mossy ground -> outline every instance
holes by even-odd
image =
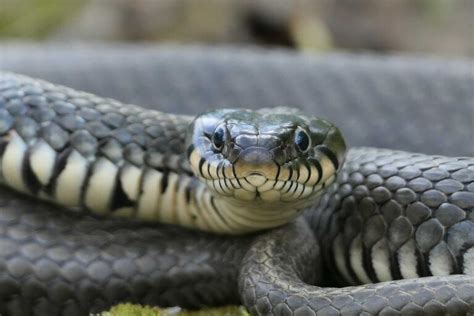
[[[166,309],[129,304],[120,304],[110,309],[110,311],[104,313],[100,316],[250,316],[243,307],[235,306],[231,306],[205,309],[197,311],[187,311],[174,308]]]

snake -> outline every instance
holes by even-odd
[[[2,183],[0,204],[0,315],[80,315],[100,312],[119,302],[193,308],[242,302],[252,315],[466,315],[474,311],[474,159],[470,157],[451,157],[369,147],[348,147],[341,130],[328,120],[287,107],[255,109],[219,108],[195,116],[172,114],[121,102],[12,72],[1,72],[0,77],[0,178]]]

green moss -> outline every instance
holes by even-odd
[[[217,308],[213,308],[205,309],[197,311],[190,311],[171,309],[164,309],[131,304],[120,304],[115,306],[108,312],[103,313],[102,316],[250,316],[243,307],[234,306],[230,306]]]
[[[1,0],[0,21],[0,36],[5,37],[36,38],[44,38],[59,25],[78,12],[82,5],[88,1],[85,0]]]

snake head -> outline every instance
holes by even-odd
[[[223,109],[205,113],[197,117],[191,127],[188,154],[191,167],[196,176],[207,185],[214,195],[234,204],[256,210],[269,209],[302,209],[311,205],[327,185],[334,180],[336,173],[344,161],[345,143],[340,131],[334,125],[323,119],[304,115],[296,110],[284,108],[274,108],[255,111],[238,109]]]

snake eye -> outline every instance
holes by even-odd
[[[295,139],[294,141],[297,148],[300,152],[305,153],[310,147],[310,138],[308,134],[304,130],[300,129],[295,133]]]
[[[225,129],[221,126],[219,126],[214,132],[213,136],[212,137],[212,143],[214,147],[214,148],[219,150],[222,149],[223,146],[225,142]]]

